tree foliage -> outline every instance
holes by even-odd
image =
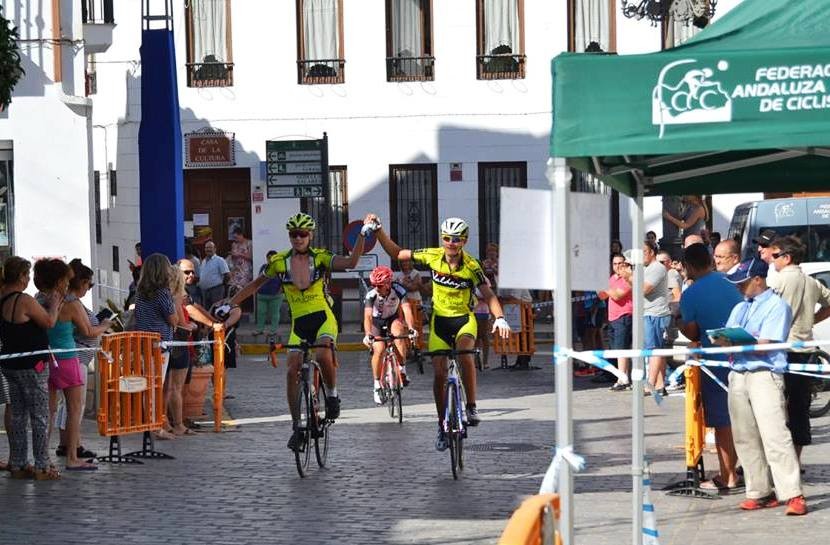
[[[10,104],[12,97],[12,90],[24,73],[21,64],[21,60],[17,41],[19,37],[16,27],[11,26],[11,22],[4,18],[2,12],[2,7],[0,7],[0,110],[5,109]]]

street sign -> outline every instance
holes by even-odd
[[[323,140],[290,140],[266,141],[266,190],[267,198],[325,197],[328,184],[328,166],[327,137],[324,132]]]
[[[364,224],[363,220],[356,220],[349,223],[344,230],[343,237],[344,246],[351,252],[354,248],[358,236]],[[365,238],[363,252],[364,254],[370,252],[374,247],[377,241],[376,233],[371,233]]]

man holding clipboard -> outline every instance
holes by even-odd
[[[791,435],[787,427],[787,417],[785,407],[783,374],[787,367],[786,351],[734,353],[729,381],[729,411],[736,451],[743,464],[746,487],[746,499],[739,505],[742,510],[753,510],[779,506],[779,500],[787,503],[786,515],[803,515],[807,513],[807,505],[802,493],[800,470]],[[768,264],[758,258],[743,261],[735,272],[727,276],[728,281],[737,284],[745,300],[734,306],[725,328],[743,328],[760,344],[782,342],[787,339],[792,321],[792,314],[789,306],[766,285]],[[714,343],[725,347],[734,344],[729,335],[711,331]]]

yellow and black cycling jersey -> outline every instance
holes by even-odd
[[[331,310],[331,301],[326,289],[326,282],[328,274],[331,270],[331,265],[334,255],[330,250],[316,248],[309,248],[309,272],[310,284],[305,290],[301,290],[293,284],[291,272],[291,260],[292,250],[285,250],[272,255],[263,274],[269,278],[280,278],[287,302],[291,311],[291,316],[295,318],[317,312]]]
[[[461,260],[456,269],[452,271],[445,257],[445,248],[427,248],[413,251],[412,256],[413,261],[426,265],[431,269],[433,294],[432,298],[434,315],[452,317],[470,314],[475,304],[474,289],[487,281],[483,269],[477,259],[462,252]]]

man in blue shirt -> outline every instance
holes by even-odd
[[[199,272],[199,287],[202,291],[203,303],[205,308],[210,308],[217,302],[222,300],[225,296],[225,287],[228,283],[230,278],[229,270],[226,260],[216,255],[216,249],[213,241],[208,241],[205,245],[205,257],[201,264]]]
[[[681,320],[680,331],[692,341],[692,346],[713,346],[705,331],[724,327],[733,308],[743,300],[740,292],[723,274],[715,271],[710,253],[705,245],[698,243],[685,248],[684,262],[688,277],[695,282],[683,292],[680,301]],[[701,489],[728,490],[738,486],[739,480],[736,470],[737,460],[729,415],[727,392],[706,373],[701,372],[701,393],[703,402],[705,425],[715,429],[715,442],[719,462],[720,474],[701,484]],[[729,369],[724,367],[709,367],[710,371],[723,383],[728,384]],[[726,361],[727,355],[709,355],[705,359]]]
[[[801,489],[800,468],[786,420],[783,374],[787,365],[786,352],[780,351],[739,353],[734,355],[732,371],[729,376],[729,411],[737,454],[743,463],[747,499],[740,504],[740,509],[751,510],[779,506],[779,499],[787,501],[786,515],[805,515],[808,509]],[[736,271],[727,277],[730,282],[737,284],[745,299],[734,307],[725,327],[741,327],[757,339],[757,344],[784,342],[788,336],[792,320],[791,308],[766,285],[768,265],[758,257],[742,262]],[[730,341],[720,338],[714,341],[720,345],[729,345]]]

